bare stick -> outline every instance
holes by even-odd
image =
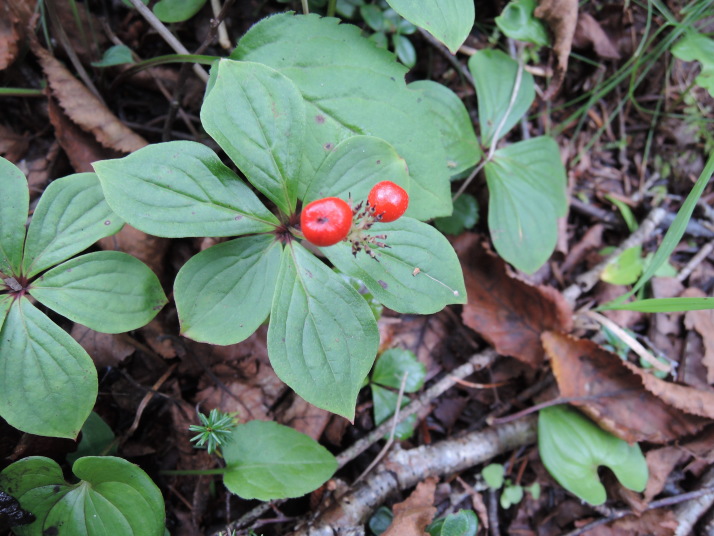
[[[152,11],[139,0],[129,0],[132,4],[145,19],[169,45],[176,53],[180,54],[189,55],[190,53],[182,44],[154,14]],[[208,75],[204,69],[198,64],[194,64],[193,69],[197,76],[205,83],[208,81]]]
[[[327,508],[317,519],[293,532],[290,536],[337,536],[364,524],[375,508],[386,500],[391,493],[409,488],[430,476],[441,476],[461,471],[485,462],[500,454],[534,442],[536,437],[536,417],[529,417],[519,421],[468,434],[457,439],[451,439],[409,450],[395,450],[359,485],[348,492]]]
[[[572,306],[581,294],[592,289],[594,285],[598,282],[601,275],[607,266],[623,252],[628,249],[635,246],[640,245],[648,239],[654,232],[666,215],[666,211],[661,208],[655,208],[648,215],[639,228],[620,244],[611,255],[607,256],[604,260],[587,272],[577,277],[575,282],[563,291],[563,296]]]

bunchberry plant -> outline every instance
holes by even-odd
[[[382,222],[392,222],[398,219],[406,212],[409,202],[409,198],[407,192],[398,185],[390,181],[383,181],[376,184],[371,190],[367,199],[369,206],[372,210],[375,217]]]
[[[421,220],[451,213],[448,162],[441,146],[433,143],[434,130],[422,95],[405,87],[403,70],[388,53],[377,49],[353,27],[317,17],[280,14],[258,23],[242,38],[232,56],[214,64],[201,112],[202,124],[261,197],[205,146],[185,140],[148,146],[122,159],[95,163],[109,206],[132,225],[148,233],[170,237],[195,236],[236,237],[197,254],[182,267],[173,286],[182,334],[198,341],[227,345],[246,339],[269,317],[268,351],[275,373],[308,402],[352,419],[357,395],[374,361],[379,342],[374,314],[356,290],[312,251],[313,247],[341,272],[361,280],[378,301],[397,312],[429,314],[466,299],[462,273],[455,252],[442,234]],[[301,243],[310,225],[299,226],[301,208],[328,197],[365,203],[373,186],[387,179],[409,194],[409,210],[394,222],[373,221],[330,246],[315,244],[307,248]],[[349,222],[367,221],[353,214]]]
[[[349,232],[352,225],[352,209],[344,200],[334,197],[315,200],[304,207],[300,215],[300,226],[305,239],[317,246],[324,247],[333,245],[345,239]]]
[[[132,256],[116,251],[100,251],[74,257],[99,239],[117,233],[125,223],[106,205],[96,174],[90,173],[77,174],[56,180],[47,187],[34,211],[29,227],[25,229],[29,208],[28,183],[22,172],[5,159],[0,158],[0,179],[3,189],[3,199],[0,208],[0,367],[0,416],[13,426],[25,432],[41,435],[72,438],[76,436],[95,403],[97,391],[97,374],[91,359],[78,343],[43,312],[43,308],[50,309],[71,320],[100,332],[117,333],[135,329],[148,323],[167,301],[157,278],[149,268]]]

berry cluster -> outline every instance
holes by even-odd
[[[301,229],[306,240],[319,247],[331,246],[346,239],[352,243],[353,255],[363,250],[375,259],[374,247],[389,247],[380,241],[387,237],[383,235],[365,235],[375,222],[392,222],[401,217],[408,209],[409,197],[405,190],[391,181],[383,181],[376,184],[369,193],[367,200],[354,206],[337,197],[328,197],[311,202],[303,208],[300,218]]]

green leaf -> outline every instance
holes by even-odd
[[[119,65],[136,63],[134,60],[131,49],[125,45],[116,45],[109,48],[105,51],[101,60],[95,62],[91,62],[91,65],[95,67],[106,67]]]
[[[420,91],[425,97],[440,131],[441,140],[446,152],[447,160],[446,164],[450,175],[454,177],[473,167],[483,156],[480,146],[467,110],[460,98],[452,91],[444,85],[428,80],[409,83],[409,89]]]
[[[281,245],[268,235],[239,238],[213,246],[192,257],[180,270],[175,280],[174,291],[182,335],[197,341],[225,345],[237,343],[251,335],[266,319],[270,311],[281,259]]]
[[[393,417],[397,406],[398,394],[373,383],[371,386],[375,426],[378,426],[389,419]],[[395,428],[394,438],[398,440],[405,440],[412,436],[418,417],[414,414],[401,421]],[[409,398],[403,397],[401,403],[402,408],[409,403]],[[384,437],[389,437],[391,433],[387,433]]]
[[[481,473],[487,485],[493,489],[499,489],[503,485],[504,479],[505,469],[502,464],[492,463],[483,468]]]
[[[387,307],[401,313],[430,314],[439,311],[449,304],[466,303],[466,292],[460,264],[452,247],[443,235],[429,225],[407,217],[403,217],[391,223],[376,223],[371,230],[371,234],[387,236],[382,240],[389,248],[377,248],[377,261],[362,251],[353,257],[351,245],[342,242],[321,250],[339,270],[363,281],[376,298]]]
[[[172,23],[185,21],[197,14],[206,2],[206,0],[161,0],[154,5],[153,10],[158,19],[165,23]]]
[[[360,35],[360,28],[346,24],[339,24],[337,19],[285,14],[279,14],[260,21],[246,33],[231,56],[236,59],[265,63],[281,72],[293,81],[306,101],[306,128],[303,164],[300,171],[302,184],[307,184],[329,152],[342,140],[357,134],[369,135],[384,139],[406,160],[411,176],[409,216],[421,219],[450,215],[451,206],[448,172],[443,165],[446,159],[439,144],[433,144],[436,131],[428,106],[419,93],[407,89],[404,79],[406,69],[394,61],[394,56]]]
[[[3,373],[0,377],[0,415],[12,426],[27,433],[56,437],[75,438],[93,407],[97,393],[97,379],[95,367],[89,356],[75,340],[30,303],[27,298],[14,301],[0,332],[0,369]]]
[[[71,485],[65,481],[60,466],[51,459],[42,457],[28,457],[12,464],[0,473],[0,486],[19,500],[22,507],[32,512],[38,518],[32,524],[13,528],[14,533],[20,536],[45,536],[51,534],[58,536],[162,536],[164,532],[164,505],[161,493],[145,472],[135,465],[121,458],[109,457],[83,457],[74,463],[73,472],[80,481]]]
[[[232,492],[245,499],[256,499],[264,501],[302,496],[318,488],[330,478],[337,469],[337,462],[333,455],[313,439],[291,428],[269,421],[251,421],[236,427],[232,434],[232,440],[223,447],[223,456],[226,462],[227,471],[224,475],[224,484]]]
[[[395,389],[400,389],[403,376],[408,373],[404,389],[405,393],[414,393],[423,387],[426,375],[426,368],[424,364],[419,361],[414,353],[408,350],[400,348],[391,348],[382,353],[377,361],[372,374],[372,381],[387,387],[391,387]]]
[[[396,54],[399,61],[407,67],[411,68],[416,64],[417,58],[416,50],[410,40],[406,36],[396,33],[392,35],[392,43]]]
[[[438,519],[430,525],[426,529],[430,536],[475,536],[478,529],[478,519],[475,513],[471,510],[460,510],[457,512],[449,515],[443,518]]]
[[[557,144],[552,138],[544,136],[519,142],[496,151],[493,159],[484,166],[489,192],[489,207],[488,224],[496,250],[504,259],[526,273],[533,273],[545,263],[555,248],[557,237],[557,218],[565,215],[567,210],[566,179]]]
[[[117,446],[114,433],[107,423],[95,412],[91,412],[81,429],[82,434],[80,442],[76,451],[68,454],[66,458],[68,462],[72,464],[78,459],[85,456],[97,456],[112,455],[117,452]]]
[[[369,306],[377,321],[381,318],[384,307],[367,288],[361,280],[341,272],[335,268],[336,272],[361,295]]]
[[[454,203],[454,210],[452,215],[448,217],[435,219],[434,224],[439,231],[446,234],[457,235],[461,233],[466,229],[470,229],[478,222],[479,214],[479,210],[477,201],[472,195],[463,193],[459,196]]]
[[[388,143],[381,139],[367,136],[354,136],[342,142],[334,148],[320,166],[309,184],[305,187],[304,203],[331,196],[346,199],[351,196],[355,203],[365,200],[374,185],[383,180],[389,180],[397,184],[409,192],[410,188],[409,173],[405,162]]]
[[[668,312],[681,312],[685,311],[714,309],[714,297],[682,297],[680,298],[667,298],[647,299],[631,302],[614,304],[612,303],[601,306],[599,309],[606,310],[627,310],[638,311],[647,313]]]
[[[387,30],[387,22],[384,17],[382,9],[378,6],[373,4],[368,4],[360,6],[360,14],[365,23],[375,32],[381,32]]]
[[[714,97],[714,39],[708,37],[693,30],[689,29],[682,38],[672,47],[671,51],[674,56],[684,61],[699,61],[701,64],[701,71],[695,80],[695,83],[704,88]]]
[[[25,228],[29,207],[29,192],[26,178],[18,168],[4,158],[0,157],[0,180],[2,184],[3,198],[0,208],[0,272],[7,276],[19,276],[22,257],[23,246],[25,241]]]
[[[381,506],[369,519],[369,528],[375,536],[379,536],[388,529],[392,522],[394,516],[389,508],[385,506]]]
[[[111,209],[105,200],[99,181],[94,173],[82,173],[65,177],[54,181],[46,188],[37,206],[28,230],[23,261],[23,274],[29,278],[63,261],[84,250],[100,239],[114,234],[120,230],[124,223]]]
[[[94,166],[102,184],[107,201],[113,210],[133,226],[147,233],[162,237],[228,236],[271,231],[278,225],[278,220],[265,207],[256,196],[210,149],[199,143],[187,141],[174,141],[145,147],[121,159],[96,162]]]
[[[254,186],[271,200],[286,214],[291,214],[296,205],[297,183],[305,138],[305,107],[302,96],[291,80],[266,65],[244,61],[240,62],[222,59],[211,69],[211,79],[201,110],[201,120],[205,129],[236,164]]]
[[[643,268],[642,250],[642,246],[635,246],[624,251],[615,259],[609,263],[603,271],[600,277],[603,281],[616,285],[628,285],[634,283],[642,272]]]
[[[475,17],[474,2],[470,0],[422,0],[418,3],[411,0],[387,0],[388,4],[405,19],[428,32],[448,47],[451,52],[455,54],[471,32]]]
[[[508,37],[540,46],[548,46],[550,42],[548,33],[542,21],[534,16],[534,12],[536,4],[536,0],[513,0],[506,5],[501,15],[495,18],[495,21],[500,30]]]
[[[70,260],[50,270],[31,284],[29,293],[41,303],[73,321],[103,333],[120,333],[139,328],[147,324],[167,302],[158,278],[146,265],[131,255],[116,251],[101,251],[87,254]]]
[[[606,432],[575,410],[563,405],[546,408],[539,412],[538,429],[538,442],[541,459],[549,472],[564,488],[590,504],[597,505],[604,503],[606,499],[605,489],[600,482],[597,471],[599,466],[603,465],[609,467],[624,487],[639,492],[643,491],[647,483],[648,473],[647,465],[638,444],[632,445]]]
[[[514,505],[519,503],[523,498],[524,493],[523,488],[519,485],[507,485],[503,490],[500,497],[500,504],[503,509],[507,509]]]
[[[353,419],[358,392],[374,361],[378,347],[379,337],[374,316],[363,298],[346,282],[296,242],[292,242],[283,252],[277,286],[273,302],[268,337],[268,347],[271,363],[278,377],[307,401],[321,408]]]
[[[479,51],[469,59],[468,66],[474,79],[477,96],[482,145],[488,147],[497,142],[501,137],[505,136],[527,111],[535,97],[534,81],[532,75],[526,71],[522,72],[514,103],[508,112],[510,103],[517,79],[518,63],[503,52],[496,50],[486,49]]]

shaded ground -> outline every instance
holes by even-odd
[[[551,132],[557,139],[568,174],[572,210],[561,226],[557,250],[547,264],[532,277],[516,274],[489,250],[486,220],[486,192],[482,178],[468,188],[481,202],[481,220],[472,231],[453,238],[466,276],[469,304],[426,317],[398,315],[386,310],[380,323],[382,349],[396,346],[412,350],[427,369],[427,388],[445,380],[443,395],[417,393],[419,420],[414,437],[401,443],[403,450],[481,431],[486,435],[468,437],[494,446],[463,468],[441,467],[439,483],[428,482],[413,501],[430,516],[472,507],[481,517],[481,534],[687,534],[696,522],[698,534],[714,534],[711,498],[697,510],[684,494],[713,485],[714,317],[710,311],[648,315],[624,311],[592,314],[591,309],[625,292],[626,287],[599,281],[600,271],[588,272],[603,259],[603,247],[619,245],[631,234],[613,201],[628,205],[642,226],[636,235],[645,255],[655,250],[714,146],[711,96],[693,83],[699,67],[675,60],[652,34],[665,23],[661,11],[649,5],[590,2],[583,6],[562,88],[548,101],[541,99],[556,64],[543,53],[533,69],[540,92],[527,121],[511,135],[512,140]],[[32,96],[0,96],[0,154],[25,171],[35,200],[52,179],[91,169],[91,162],[124,154],[151,142],[186,138],[214,144],[202,131],[198,117],[205,84],[187,66],[161,65],[132,76],[121,76],[123,66],[101,69],[90,66],[110,44],[124,43],[143,60],[173,52],[141,16],[117,2],[78,4],[79,24],[65,0],[48,2],[40,20],[32,19],[33,2],[0,0],[1,85],[46,90]],[[107,336],[57,318],[87,350],[99,367],[99,397],[95,409],[119,437],[119,454],[144,468],[161,488],[167,505],[167,526],[173,535],[212,534],[258,505],[229,495],[213,477],[166,477],[161,469],[212,469],[217,460],[190,445],[187,425],[197,422],[196,409],[237,412],[241,420],[273,419],[316,438],[338,455],[374,429],[370,392],[362,392],[354,425],[303,402],[279,381],[268,364],[264,328],[241,344],[224,347],[201,344],[179,337],[175,306],[171,302],[153,323],[133,333]],[[545,471],[534,443],[533,420],[508,423],[503,417],[561,397],[579,406],[602,426],[626,440],[641,442],[651,470],[645,493],[628,492],[606,473],[609,502],[593,509],[563,490]],[[714,285],[714,193],[709,186],[673,259],[671,274],[653,279],[651,291],[654,297],[708,296]],[[293,531],[300,516],[329,508],[332,498],[353,482],[379,453],[383,442],[374,441],[337,473],[338,479],[309,496],[266,508],[255,526],[257,534],[281,534]],[[216,239],[161,240],[129,228],[103,241],[101,247],[126,251],[147,262],[169,291],[178,269],[197,252],[216,243]],[[475,93],[451,60],[422,36],[413,35],[418,61],[409,77],[430,78],[453,88],[475,116]],[[27,436],[2,423],[0,441],[3,466],[29,455],[44,455],[62,462],[76,442]],[[623,350],[626,361],[602,348],[608,343],[601,326],[609,321],[632,332],[644,347],[678,371],[662,381],[643,370],[639,356]],[[170,28],[188,50],[226,56],[215,39],[208,5],[195,18]],[[488,490],[479,473],[492,460],[504,464],[512,484],[541,486],[539,498],[530,493],[507,510],[497,504],[501,490]],[[262,17],[290,6],[284,3],[249,1],[228,8],[226,21],[231,43]],[[477,25],[458,59],[462,69],[470,50],[487,47],[501,5],[478,6]],[[431,468],[428,449],[408,463]],[[680,20],[683,4],[669,1],[667,8]],[[411,489],[390,495],[387,506],[403,500]],[[578,528],[610,517],[613,521],[578,533]],[[712,17],[697,24],[702,31],[711,31]],[[331,522],[345,514],[338,503]],[[410,489],[419,479],[395,486]],[[444,448],[463,449],[457,442]]]

